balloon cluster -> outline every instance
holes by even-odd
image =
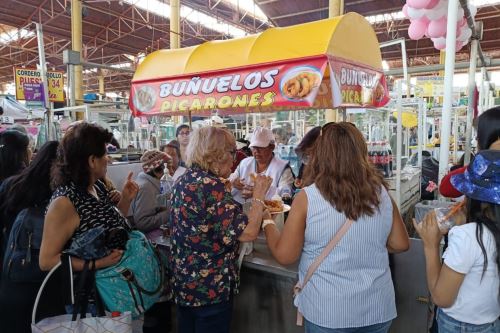
[[[406,18],[410,19],[411,23],[408,30],[409,37],[414,40],[418,40],[427,37],[431,38],[436,49],[441,50],[446,49],[446,40],[447,28],[448,0],[408,0],[403,8],[403,12]],[[457,38],[456,43],[456,51],[460,50],[468,43],[472,33],[471,29],[468,27],[466,19],[464,16],[464,11],[460,6],[457,18],[456,33]],[[477,8],[472,4],[467,5],[473,18],[476,14]]]

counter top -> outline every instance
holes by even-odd
[[[258,270],[293,278],[297,278],[298,268],[298,262],[294,264],[285,266],[279,264],[272,256],[263,238],[259,237],[253,244],[253,251],[244,257],[242,265],[247,268]],[[152,241],[162,247],[170,247],[170,239],[161,236],[153,237]]]
[[[279,264],[272,256],[264,240],[258,238],[253,245],[253,250],[250,254],[245,256],[243,260],[243,266],[247,268],[258,270],[292,278],[296,279],[298,272],[298,262],[294,264],[285,266]]]

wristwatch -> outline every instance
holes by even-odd
[[[276,225],[275,221],[271,219],[267,219],[263,220],[262,226],[262,230],[265,230],[266,226],[270,225],[273,224],[271,225]]]

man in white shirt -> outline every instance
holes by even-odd
[[[260,174],[269,176],[274,180],[267,194],[266,198],[268,199],[277,194],[281,196],[285,199],[290,198],[292,193],[292,185],[294,181],[294,176],[288,162],[276,157],[273,152],[275,148],[275,139],[271,130],[266,128],[257,127],[252,135],[250,142],[250,146],[253,156],[243,159],[230,178],[233,188],[232,193],[235,200],[243,204],[248,199],[252,197],[252,187],[253,183],[251,174]]]

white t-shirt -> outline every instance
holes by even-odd
[[[449,233],[449,244],[443,256],[444,262],[448,267],[457,272],[465,275],[464,281],[460,287],[457,297],[454,303],[451,307],[442,309],[446,314],[459,321],[467,323],[479,325],[494,322],[500,315],[499,281],[498,268],[496,262],[496,247],[495,240],[491,232],[483,225],[483,243],[488,259],[488,264],[484,276],[482,276],[484,259],[482,252],[476,237],[476,223],[469,223],[464,225],[453,227]]]

